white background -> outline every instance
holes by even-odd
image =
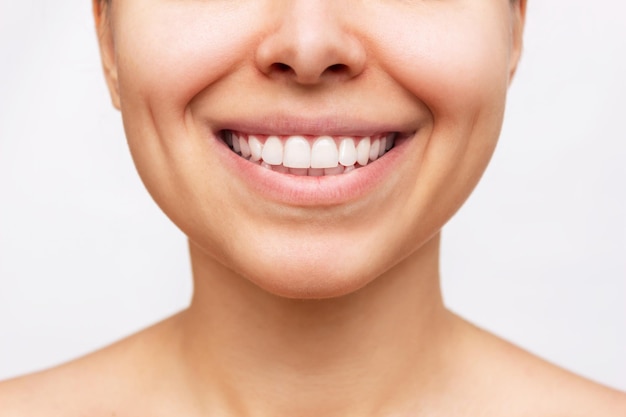
[[[512,88],[501,143],[481,185],[445,231],[442,263],[444,294],[450,307],[474,322],[555,363],[603,383],[626,390],[626,104],[626,24],[626,4],[617,0],[530,0],[524,59]],[[127,152],[119,116],[110,105],[101,72],[88,0],[0,0],[0,379],[48,367],[101,347],[184,308],[190,298],[191,282],[184,236],[160,213],[140,184]]]

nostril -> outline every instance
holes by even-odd
[[[334,73],[343,72],[347,70],[347,65],[343,64],[336,64],[329,66],[327,69],[328,72]]]
[[[305,63],[300,63],[297,65],[291,65],[276,60],[267,67],[266,74],[281,77],[294,77],[299,83],[308,84],[317,83],[322,78],[335,79],[342,78],[346,76],[350,76],[352,66],[340,63],[333,64],[325,67],[317,66],[313,64],[305,65]],[[299,67],[300,71],[297,70]]]
[[[272,66],[277,72],[286,73],[291,71],[292,69],[289,65],[282,63],[279,62],[277,63],[272,64]]]

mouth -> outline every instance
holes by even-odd
[[[374,133],[367,136],[336,136],[324,135],[320,136],[304,135],[266,135],[249,133],[230,130],[221,130],[218,135],[225,144],[236,154],[250,162],[276,172],[286,174],[315,177],[341,175],[361,168],[379,159],[393,148],[399,133],[395,132]]]

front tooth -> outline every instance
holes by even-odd
[[[292,168],[309,168],[311,161],[311,148],[306,138],[299,136],[291,136],[286,142],[284,147],[283,164],[284,166]]]
[[[359,142],[356,149],[357,151],[357,161],[359,165],[364,166],[368,163],[370,154],[370,143],[371,141],[369,137],[365,137]]]
[[[345,166],[350,166],[355,164],[357,160],[357,153],[354,141],[354,139],[350,138],[345,138],[341,140],[339,151],[339,163]]]
[[[269,136],[263,147],[262,153],[262,157],[263,161],[269,164],[274,165],[281,165],[283,161],[283,146],[280,140],[277,136]]]
[[[262,158],[263,145],[257,137],[253,135],[249,136],[249,143],[248,141],[250,151],[251,153],[251,161],[260,161]]]
[[[380,148],[380,141],[379,139],[375,139],[371,144],[369,156],[370,161],[375,161],[378,157],[379,152]]]
[[[338,166],[338,161],[339,159],[337,147],[333,139],[328,136],[322,136],[317,139],[312,146],[310,166],[312,168],[333,168]]]

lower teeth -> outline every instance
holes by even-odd
[[[309,176],[313,177],[337,175],[347,173],[356,169],[361,168],[361,165],[354,165],[345,167],[342,165],[332,168],[324,168],[326,169],[318,168],[289,168],[282,165],[271,165],[261,161],[253,162],[255,161],[249,161],[255,164],[276,172],[300,176]]]

